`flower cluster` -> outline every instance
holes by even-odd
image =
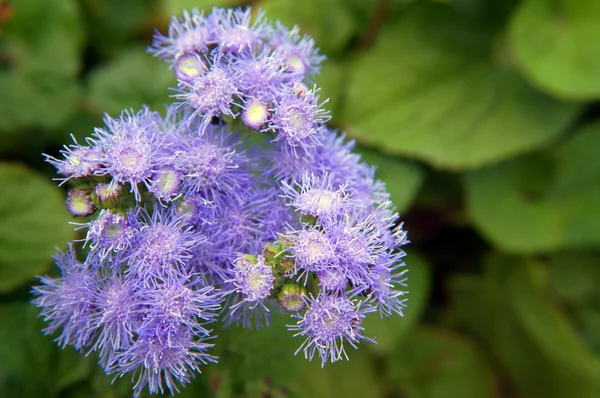
[[[221,315],[225,325],[235,323],[250,328],[267,326],[272,310],[291,314],[290,330],[305,340],[299,347],[311,361],[317,353],[322,363],[346,358],[345,343],[355,348],[361,340],[374,341],[364,335],[361,323],[367,313],[378,311],[383,316],[403,313],[405,275],[402,246],[408,241],[383,184],[374,177],[375,170],[352,152],[354,143],[324,125],[328,118],[311,79],[323,59],[310,38],[279,24],[271,25],[261,12],[253,16],[250,9],[215,9],[208,15],[195,11],[173,19],[167,36],[157,33],[149,52],[168,62],[178,81],[174,104],[169,105],[164,116],[148,109],[125,111],[116,118],[108,117],[83,144],[66,145],[59,158],[45,155],[69,189],[66,202],[82,238],[55,258],[61,274],[59,278],[42,277],[40,286],[34,287],[35,301],[48,325],[46,333],[58,333],[58,343],[97,353],[100,364],[108,374],[133,375],[136,397],[145,387],[152,393],[175,392],[206,364],[218,359],[208,352],[215,337],[207,326]]]

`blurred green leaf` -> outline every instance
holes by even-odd
[[[584,397],[589,398],[596,397],[600,391],[600,379],[590,374],[585,363],[577,363],[581,358],[581,345],[577,349],[576,337],[571,329],[546,297],[539,296],[539,288],[519,293],[519,289],[532,289],[532,282],[525,269],[532,266],[522,259],[497,255],[489,258],[484,277],[468,276],[460,276],[452,279],[451,284],[452,309],[449,315],[455,325],[468,330],[485,343],[487,347],[509,375],[520,391],[522,396],[556,398]],[[576,348],[575,352],[569,351],[574,343]],[[560,344],[553,348],[548,345],[553,343]],[[522,298],[526,303],[519,303]],[[589,361],[589,352],[586,356]]]
[[[600,97],[600,46],[597,41],[600,34],[600,2],[585,0],[525,0],[521,5],[511,21],[509,38],[516,62],[533,82],[550,93],[561,97],[587,99]]]
[[[160,22],[160,6],[163,0],[78,0],[86,19],[86,27],[90,39],[88,56],[93,63],[101,62],[114,55],[137,39],[143,36],[143,44],[150,45],[151,33]],[[166,18],[165,23],[170,19],[170,15]]]
[[[324,398],[335,398],[339,397],[350,398],[373,398],[384,397],[383,385],[378,377],[382,376],[377,372],[374,362],[361,342],[357,351],[348,346],[346,348],[351,361],[344,360],[334,363],[327,363],[323,368],[317,358],[312,362],[305,361],[295,376],[294,380],[289,389],[299,397]]]
[[[293,1],[271,0],[262,0],[259,4],[266,12],[268,19],[279,20],[290,28],[295,25],[301,26],[301,33],[308,34],[316,40],[316,46],[320,48],[322,53],[331,56],[339,54],[349,42],[357,27],[351,11],[345,6],[344,0],[315,0]]]
[[[0,132],[14,134],[24,127],[37,126],[51,128],[59,126],[69,115],[77,96],[75,76],[79,71],[80,59],[79,55],[83,42],[82,26],[76,3],[72,0],[19,0],[12,5],[14,17],[8,20],[3,28],[0,50],[0,85],[2,93],[0,97]]]
[[[600,392],[600,359],[595,357],[578,336],[565,315],[557,310],[543,295],[543,269],[537,263],[527,263],[515,269],[511,276],[507,292],[511,304],[514,309],[518,319],[544,353],[558,363],[591,380],[596,380],[597,391]]]
[[[597,289],[600,284],[600,257],[593,253],[585,252],[568,251],[557,253],[552,255],[548,262],[549,282],[552,287],[559,295],[563,299],[569,303],[578,306],[584,306],[600,296],[600,291]]]
[[[382,31],[375,46],[356,59],[351,66],[343,118],[350,134],[361,142],[379,147],[383,151],[419,158],[439,168],[468,169],[499,161],[538,147],[555,139],[574,118],[580,109],[579,104],[558,101],[535,91],[518,74],[505,64],[505,56],[500,46],[492,46],[492,34],[482,20],[479,25],[456,14],[449,6],[419,3],[410,7],[402,17]]]
[[[92,72],[89,83],[89,93],[91,105],[102,112],[106,112],[114,117],[124,109],[132,108],[135,112],[140,109],[143,104],[148,105],[151,109],[164,113],[165,104],[172,101],[169,96],[172,92],[167,88],[176,86],[176,79],[166,63],[156,59],[141,49],[132,48],[124,52],[110,63]]]
[[[367,315],[362,325],[365,329],[366,335],[377,340],[377,345],[370,344],[369,348],[381,355],[388,355],[396,347],[402,344],[417,323],[426,307],[431,282],[431,278],[429,266],[422,258],[415,254],[410,253],[405,259],[409,272],[407,273],[408,281],[407,283],[409,292],[408,297],[407,306],[404,310],[404,317],[394,314],[390,317],[382,318],[378,312]]]
[[[245,381],[258,380],[268,378],[278,385],[286,385],[294,376],[299,365],[303,359],[299,357],[295,357],[294,353],[302,342],[300,338],[294,338],[292,333],[287,331],[286,324],[296,323],[288,314],[282,314],[272,310],[272,320],[269,327],[254,331],[235,326],[222,330],[219,334],[221,344],[218,348],[225,351],[219,354],[220,359],[219,364],[231,372],[237,383]]]
[[[0,163],[0,240],[0,293],[9,291],[23,284],[32,280],[33,276],[42,272],[50,265],[52,256],[55,252],[57,246],[64,247],[73,234],[73,227],[68,224],[70,218],[64,207],[64,199],[59,189],[44,177],[18,164]]]
[[[358,151],[367,163],[377,166],[376,177],[384,182],[394,204],[401,213],[409,209],[418,191],[425,176],[422,168],[415,164],[399,158],[395,158],[381,154],[373,150],[360,147]]]
[[[233,7],[239,4],[241,0],[162,0],[165,4],[166,8],[166,12],[170,15],[172,14],[177,15],[182,15],[183,11],[186,10],[189,12],[194,8],[208,12],[214,7]]]
[[[600,144],[600,124],[594,124],[583,129],[562,147],[555,161],[547,156],[538,155],[521,158],[467,174],[465,179],[468,211],[473,221],[483,234],[497,246],[510,252],[530,252],[551,250],[566,247],[596,245],[600,243],[600,159],[595,153]]]
[[[43,335],[41,331],[43,327],[42,321],[36,318],[37,310],[28,303],[13,303],[0,306],[0,355],[0,397],[31,398],[41,397],[46,398],[56,396],[52,386],[53,380],[53,369],[51,364],[53,345],[50,338]]]
[[[442,329],[428,328],[419,328],[413,332],[403,346],[394,350],[389,357],[388,361],[389,367],[388,371],[391,379],[403,397],[412,398],[480,398],[496,396],[497,384],[491,367],[484,356],[473,343],[459,336]]]
[[[323,108],[331,111],[331,115],[334,120],[337,118],[342,104],[345,91],[345,80],[347,71],[346,64],[342,62],[333,60],[327,60],[323,65],[319,74],[314,77],[315,83],[320,90],[318,94],[320,101],[329,100],[323,107]]]

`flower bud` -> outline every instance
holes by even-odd
[[[74,216],[79,217],[83,217],[88,216],[94,213],[95,207],[92,201],[88,192],[82,189],[73,189],[68,192],[66,200],[65,205],[68,211]]]
[[[262,101],[256,99],[247,103],[242,113],[242,119],[247,126],[255,130],[259,130],[267,121],[270,115],[267,104]]]
[[[120,195],[121,189],[121,185],[114,183],[109,184],[105,183],[100,183],[95,187],[94,192],[100,201],[104,202],[111,201],[117,199]]]
[[[278,295],[278,301],[280,306],[284,311],[294,313],[301,311],[305,306],[304,296],[306,298],[306,290],[301,286],[294,283],[289,283],[284,285]]]

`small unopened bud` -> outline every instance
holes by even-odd
[[[66,198],[65,205],[68,211],[74,216],[81,217],[88,216],[94,213],[95,209],[94,203],[92,201],[88,192],[84,190],[80,189],[74,189],[69,191]]]
[[[305,306],[304,296],[306,298],[306,290],[301,286],[293,283],[289,283],[284,285],[278,295],[278,301],[280,306],[284,311],[294,313],[301,311]]]
[[[180,173],[172,169],[168,168],[156,172],[150,187],[150,190],[157,198],[165,200],[170,199],[176,193],[180,186],[181,181],[181,177]]]
[[[259,100],[252,100],[246,104],[244,109],[242,113],[242,119],[247,126],[255,130],[259,130],[267,121],[270,115],[267,104]]]
[[[114,200],[118,198],[120,194],[121,190],[121,185],[114,183],[110,184],[104,183],[100,183],[95,187],[94,192],[100,201],[105,202]]]
[[[179,57],[179,58],[173,67],[174,73],[177,79],[184,82],[189,82],[196,78],[201,76],[205,74],[206,67],[204,63],[200,58],[200,57],[194,54],[186,54]]]

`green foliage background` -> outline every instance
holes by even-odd
[[[276,316],[271,328],[255,333],[234,328],[219,332],[216,351],[222,358],[184,390],[181,397],[390,397],[433,398],[542,397],[547,398],[600,397],[600,105],[600,2],[589,0],[256,0],[243,3],[263,6],[269,16],[311,34],[329,58],[317,80],[333,114],[332,124],[358,141],[365,158],[376,165],[405,221],[411,242],[408,259],[410,297],[405,316],[382,320],[373,314],[365,321],[367,334],[378,338],[378,345],[361,344],[359,351],[350,351],[350,362],[320,367],[292,354],[301,342],[284,329],[289,320]],[[155,27],[165,32],[171,15],[186,8],[239,5],[233,0],[0,0],[0,398],[71,397],[117,398],[131,396],[129,381],[118,379],[113,383],[95,366],[95,359],[57,348],[50,337],[43,336],[36,309],[27,303],[35,275],[52,271],[51,254],[75,236],[63,206],[64,194],[50,179],[54,171],[42,161],[41,152],[55,154],[71,133],[80,141],[100,124],[103,111],[114,115],[124,108],[138,108],[144,103],[161,111],[174,81],[166,65],[143,53]]]

